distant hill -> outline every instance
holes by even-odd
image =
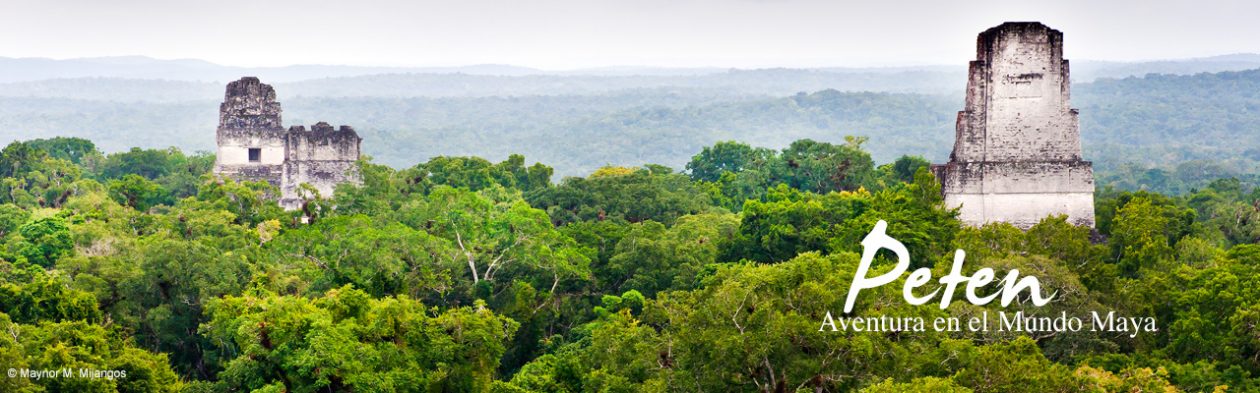
[[[652,74],[648,75],[543,74],[506,76],[462,73],[393,73],[311,79],[295,81],[262,77],[263,81],[274,85],[281,97],[470,97],[603,94],[627,90],[656,89],[666,88],[711,90],[734,96],[760,95],[781,96],[798,92],[831,89],[846,91],[905,92],[940,94],[962,91],[965,84],[962,72],[900,70],[831,71],[808,69],[760,69],[756,70],[727,70],[681,75]],[[81,77],[0,83],[0,97],[49,97],[117,101],[123,102],[196,100],[221,98],[224,83],[107,77]],[[240,70],[232,80],[238,79],[240,75],[260,75]]]
[[[1193,75],[1150,75],[1141,78],[1107,79],[1074,87],[1072,104],[1080,109],[1086,154],[1108,167],[1119,163],[1134,162],[1149,166],[1172,167],[1188,161],[1205,160],[1231,168],[1240,173],[1256,173],[1260,166],[1260,69],[1236,72],[1204,73]]]
[[[349,97],[460,97],[547,95],[602,94],[624,90],[669,88],[718,90],[734,95],[790,95],[798,92],[824,90],[927,93],[940,94],[963,90],[965,82],[960,85],[961,75],[945,71],[908,70],[900,71],[837,71],[806,69],[757,69],[753,70],[733,70],[693,75],[541,75],[511,76],[416,74],[386,74],[312,80],[284,83],[277,86],[293,96]]]
[[[59,60],[43,58],[16,58],[0,57],[0,83],[35,81],[49,79],[84,78],[101,77],[108,78],[157,79],[202,82],[226,82],[247,75],[258,76],[270,81],[277,82],[336,77],[391,73],[434,73],[441,74],[460,73],[476,75],[528,75],[542,72],[531,68],[505,65],[475,65],[455,67],[373,67],[330,65],[296,65],[280,67],[237,67],[220,65],[196,59],[162,60],[139,56],[122,56],[118,57],[84,58]]]
[[[221,99],[224,92],[224,85],[216,82],[198,82],[152,79],[140,79],[93,77],[67,79],[53,79],[5,83],[0,84],[0,97],[73,99],[109,102],[179,102]]]
[[[831,88],[847,91],[926,93],[953,93],[965,88],[966,64],[873,68],[776,68],[754,69],[619,67],[576,69],[572,71],[547,71],[514,65],[483,64],[460,67],[359,67],[355,65],[300,64],[283,67],[231,67],[195,59],[164,60],[141,57],[117,57],[72,59],[0,58],[0,94],[49,97],[49,93],[23,82],[39,82],[36,87],[55,87],[53,83],[66,83],[73,87],[62,91],[82,91],[87,97],[57,96],[71,98],[88,98],[114,87],[105,79],[159,79],[163,81],[223,84],[243,76],[255,76],[274,84],[289,84],[293,96],[358,97],[470,97],[607,92],[630,88],[680,87],[725,89],[734,93],[785,94]],[[1260,54],[1233,54],[1204,58],[1157,60],[1130,63],[1072,60],[1072,76],[1077,84],[1101,78],[1121,78],[1156,73],[1186,74],[1231,71],[1260,68]],[[120,94],[119,101],[142,101],[169,95],[160,94]],[[68,82],[49,81],[49,79],[74,79]]]
[[[1153,74],[1164,74],[1189,75],[1206,72],[1211,73],[1218,72],[1247,70],[1260,68],[1260,54],[1232,54],[1209,57],[1172,60],[1160,60],[1140,62],[1109,62],[1105,61],[1073,60],[1071,63],[1073,80],[1079,82],[1091,82],[1098,79],[1109,78],[1114,79]]]

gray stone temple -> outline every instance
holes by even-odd
[[[1063,58],[1063,33],[1036,22],[1009,22],[985,31],[977,37],[977,58],[970,63],[965,106],[956,119],[956,140],[948,163],[934,166],[933,170],[941,181],[946,204],[960,209],[960,217],[965,224],[976,226],[991,222],[1008,222],[1025,230],[1050,215],[1066,215],[1072,224],[1094,227],[1094,184],[1091,162],[1082,160],[1077,111],[1070,107],[1069,62]]]
[[[323,122],[316,123],[308,131],[304,126],[282,127],[281,108],[272,86],[261,83],[257,77],[245,77],[227,85],[224,101],[221,105],[219,125],[216,134],[217,150],[214,173],[239,180],[266,181],[281,189],[280,205],[289,210],[299,208],[303,199],[302,184],[307,184],[316,189],[321,197],[331,197],[336,185],[348,182],[358,184],[361,180],[357,164],[360,157],[361,138],[351,127],[343,125],[337,128]]]

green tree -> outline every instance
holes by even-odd
[[[54,216],[34,219],[19,227],[17,233],[21,238],[14,247],[17,254],[23,257],[29,262],[36,265],[47,267],[51,266],[60,258],[71,253],[74,250],[70,230],[63,218]]]
[[[30,213],[15,205],[6,203],[7,204],[0,204],[0,240],[9,234],[12,233],[27,221],[30,217]]]
[[[598,286],[614,293],[629,290],[636,290],[651,296],[660,291],[672,289],[691,289],[698,286],[701,273],[707,266],[718,262],[719,253],[730,246],[738,229],[738,218],[731,214],[703,214],[682,217],[670,229],[652,221],[634,224],[618,243],[614,254],[607,263],[594,265],[592,269],[599,281]]]
[[[891,163],[882,165],[878,167],[879,176],[886,186],[890,186],[896,183],[913,183],[917,172],[921,168],[926,168],[930,169],[931,163],[926,159],[920,156],[911,156],[903,155]]]
[[[860,149],[866,138],[846,137],[846,144],[838,145],[806,139],[796,141],[782,151],[781,158],[788,167],[789,184],[795,188],[806,191],[820,192],[855,190],[873,180],[874,172],[874,164],[869,154]]]
[[[15,141],[6,146],[3,150],[0,150],[0,178],[20,178],[27,173],[34,169],[37,169],[39,164],[48,156],[47,152],[32,147],[26,143]]]
[[[1111,242],[1115,257],[1123,271],[1129,274],[1136,274],[1139,269],[1153,267],[1171,257],[1173,253],[1165,232],[1170,223],[1161,210],[1145,198],[1135,198],[1127,203],[1117,211]]]
[[[29,147],[39,150],[45,151],[51,157],[68,161],[75,164],[80,164],[84,162],[84,158],[87,157],[100,154],[95,145],[92,141],[86,139],[74,137],[55,137],[46,139],[36,139],[25,142]]]
[[[711,208],[712,200],[684,175],[671,173],[659,167],[654,170],[652,168],[598,171],[587,178],[566,178],[558,186],[528,195],[531,204],[548,212],[553,222],[560,224],[588,220],[621,219],[631,222],[651,220],[670,225],[676,219],[684,215],[705,212]]]
[[[10,321],[7,315],[0,313],[0,328],[8,333],[0,336],[0,357],[9,369],[48,370],[70,369],[75,377],[37,378],[24,378],[20,377],[0,378],[0,390],[8,392],[170,392],[179,392],[183,384],[169,366],[165,354],[155,354],[133,347],[116,332],[101,326],[82,321],[46,322],[35,324],[20,324]],[[95,378],[77,377],[81,369],[109,371],[108,377]]]
[[[983,346],[959,360],[959,368],[953,378],[957,383],[978,393],[987,392],[1067,392],[1086,391],[1090,381],[1074,373],[1064,365],[1051,362],[1043,356],[1033,340],[1026,337],[1022,337],[1008,343]]]
[[[230,358],[220,376],[224,388],[249,390],[278,387],[293,392],[342,391],[431,391],[476,392],[489,390],[494,368],[517,327],[513,320],[493,314],[481,304],[432,314],[426,306],[405,296],[376,298],[348,286],[328,291],[323,297],[314,299],[261,292],[219,299],[209,305],[210,320],[202,330]]]
[[[834,192],[822,195],[796,190],[783,184],[769,191],[765,201],[749,201],[744,204],[740,224],[739,235],[723,257],[727,260],[747,259],[762,262],[780,262],[805,252],[826,250],[828,241],[837,235],[838,224],[858,215],[867,209],[870,203],[870,195],[865,192]]]
[[[859,391],[861,393],[931,393],[935,392],[948,393],[970,393],[974,390],[959,385],[955,382],[949,379],[934,377],[924,377],[920,378],[916,378],[908,382],[898,383],[890,378],[879,383],[870,385]]]
[[[706,147],[685,166],[693,180],[713,182],[719,180],[724,173],[738,173],[748,170],[767,170],[778,163],[775,150],[763,148],[755,148],[743,143],[732,141],[722,141],[710,147]]]
[[[160,204],[172,204],[172,197],[162,186],[141,176],[133,174],[128,174],[117,180],[111,180],[108,185],[112,197],[121,204],[143,211]]]
[[[56,275],[46,275],[41,272],[26,282],[21,283],[7,282],[0,283],[0,313],[7,314],[11,320],[18,323],[33,324],[43,322],[81,321],[96,323],[101,321],[101,314],[97,307],[96,298],[89,293],[69,288],[66,282]]]
[[[396,222],[382,225],[362,215],[336,216],[293,230],[289,230],[267,244],[267,250],[276,260],[274,282],[284,290],[293,290],[299,293],[319,293],[349,284],[374,296],[405,295],[420,299],[441,299],[452,291],[452,278],[461,274],[460,264],[451,261],[456,252],[450,242]],[[284,278],[284,274],[295,274],[292,278]]]

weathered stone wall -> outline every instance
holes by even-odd
[[[960,219],[973,226],[995,221],[1007,222],[1022,228],[1031,227],[1049,215],[1066,214],[1072,224],[1093,226],[1093,199],[1094,185],[1091,164],[1081,161],[1014,161],[1010,162],[985,162],[953,163],[940,167],[937,172],[945,191],[945,203],[950,206],[961,206]]]
[[[242,180],[266,180],[281,189],[280,204],[288,209],[298,208],[301,201],[300,184],[307,183],[317,189],[322,197],[331,197],[337,184],[361,182],[356,163],[360,156],[361,139],[350,126],[335,128],[322,121],[308,130],[299,125],[286,130],[282,127],[281,110],[273,88],[252,77],[246,77],[228,84],[223,102],[220,108],[220,120],[216,135],[218,147],[214,173]],[[257,162],[249,159],[249,149],[258,149],[259,155]]]
[[[949,163],[934,168],[941,181],[947,204],[961,207],[962,220],[972,226],[1001,220],[1026,228],[1049,215],[1066,214],[1073,223],[1093,226],[1093,181],[1091,163],[1082,160],[1077,114],[1070,106],[1070,83],[1068,61],[1062,58],[1063,34],[1038,23],[1004,23],[981,33],[977,41],[977,59],[970,63],[965,109],[958,114],[955,146]]]
[[[946,196],[945,203],[954,206],[965,206],[960,212],[960,219],[969,225],[978,226],[991,222],[1006,222],[1023,229],[1028,229],[1048,216],[1062,214],[1067,215],[1069,222],[1075,225],[1092,227],[1094,223],[1092,219],[1086,219],[1093,215],[1093,193],[1060,193],[1047,195],[1043,193],[1008,193],[1006,194],[951,194]]]
[[[262,83],[257,78],[247,77],[228,84],[224,101],[220,107],[220,119],[216,134],[217,150],[215,168],[215,173],[227,175],[244,180],[264,180],[280,186],[285,156],[285,131],[281,125],[281,110],[272,87]],[[260,149],[260,162],[250,162],[248,152],[250,148]]]
[[[940,179],[944,188],[956,193],[977,193],[990,194],[1015,193],[1093,193],[1094,189],[1091,165],[1087,162],[1079,161],[1014,161],[1010,162],[960,162],[948,164]]]
[[[308,131],[302,126],[290,127],[287,135],[286,144],[287,157],[285,165],[281,204],[288,209],[298,208],[302,198],[299,185],[304,183],[310,185],[318,191],[321,197],[330,197],[338,184],[346,183],[359,184],[361,180],[357,164],[360,154],[361,139],[351,127],[343,125],[335,129],[327,123],[319,122]]]
[[[335,129],[327,123],[321,122],[312,126],[311,130],[307,131],[303,126],[290,127],[286,143],[288,154],[287,159],[291,161],[321,160],[340,161],[355,161],[359,159],[361,138],[357,134],[352,127],[343,125]]]
[[[299,207],[303,196],[300,190],[300,184],[307,184],[316,189],[321,197],[326,198],[333,196],[336,186],[344,183],[361,184],[357,164],[353,161],[293,161],[285,164],[284,178],[280,203],[287,209],[295,209]]]

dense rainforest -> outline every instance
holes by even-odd
[[[400,170],[363,160],[361,185],[342,185],[330,199],[311,194],[297,211],[280,210],[272,185],[219,178],[209,173],[214,157],[168,149],[103,154],[88,139],[56,138],[14,142],[0,151],[0,347],[0,364],[21,369],[81,368],[125,371],[125,378],[0,378],[0,392],[116,391],[129,392],[602,392],[725,391],[1006,392],[1257,391],[1260,381],[1260,190],[1228,177],[1174,195],[1100,187],[1096,196],[1097,230],[1068,225],[1063,217],[1049,217],[1026,232],[1005,224],[966,228],[944,204],[925,159],[907,155],[877,166],[861,136],[838,143],[800,139],[779,150],[721,141],[694,153],[684,166],[602,167],[585,176],[553,179],[554,169],[514,155],[498,163],[475,157],[441,156]],[[954,249],[967,250],[966,274],[982,268],[1031,272],[1058,294],[1050,304],[975,305],[957,299],[946,309],[906,304],[899,289],[904,280],[862,293],[853,315],[963,316],[998,310],[1041,316],[1106,311],[1156,318],[1159,332],[1133,335],[1090,332],[820,332],[825,313],[841,310],[861,252],[861,240],[879,219],[908,248],[915,264],[945,275]]]

